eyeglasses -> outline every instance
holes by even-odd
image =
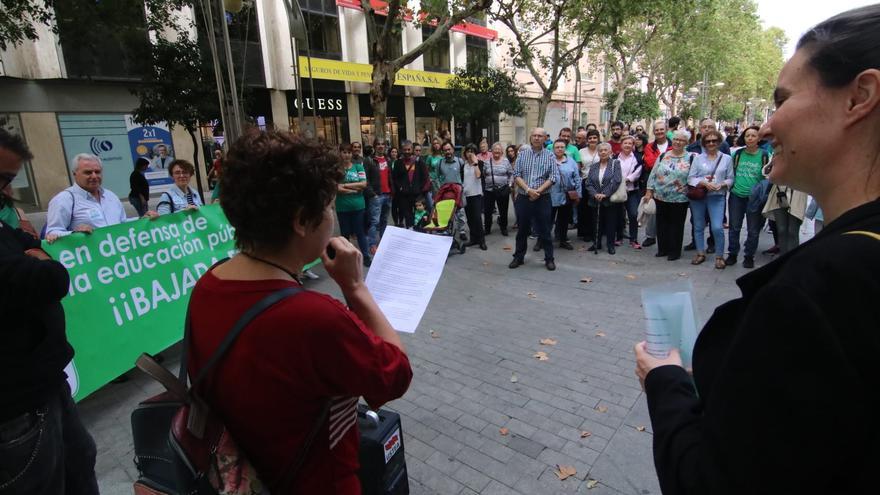
[[[719,142],[719,140],[715,139],[708,139],[704,141],[704,144],[718,144]]]

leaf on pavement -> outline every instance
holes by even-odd
[[[626,277],[629,280],[636,280],[638,277],[634,274],[627,274]]]
[[[601,413],[607,413],[608,409],[606,406],[598,406],[594,409],[597,411]]]
[[[557,344],[557,340],[550,338],[543,338],[545,339],[540,339],[539,342],[541,345],[554,346]]]
[[[541,351],[534,353],[533,357],[536,358],[540,361],[545,361],[549,360],[549,358],[546,352]]]
[[[597,486],[599,482],[598,481],[593,479],[589,479],[586,485],[588,487],[586,488],[591,490]]]
[[[533,292],[528,292],[527,295],[528,297],[533,299],[537,298],[536,294]]]
[[[606,336],[605,332],[601,331],[597,331],[595,335],[598,337],[606,337]]]
[[[439,338],[439,334],[434,330],[430,330],[430,336],[435,339]]]
[[[509,429],[505,427],[503,427],[499,429],[499,433],[503,436],[507,436],[509,433]]]
[[[582,283],[590,283],[592,282],[592,278],[590,277],[583,277],[585,278],[581,278],[580,281]]]
[[[580,433],[580,437],[583,438],[587,438],[591,436],[593,434],[589,431],[581,431]]]
[[[637,426],[636,429],[637,431],[642,432],[646,431],[646,427],[644,426]]]
[[[578,252],[587,252],[587,250],[586,246],[582,246],[578,248]]]
[[[487,261],[485,261],[481,263],[483,264],[481,265],[485,266],[489,266],[489,262]]]
[[[510,380],[511,383],[516,383],[518,382],[518,378],[516,374],[514,373],[512,373]]]
[[[501,248],[505,251],[511,251],[513,250],[512,246],[508,245],[506,245]]]
[[[555,473],[559,480],[564,480],[578,473],[573,466],[563,465],[556,465],[557,469],[556,469]]]
[[[678,273],[678,276],[681,277],[688,277],[688,274],[683,272],[682,273]]]

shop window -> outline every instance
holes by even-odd
[[[334,0],[299,0],[308,34],[311,56],[338,60],[342,60],[341,39],[337,7]],[[299,55],[307,55],[306,46],[298,46]]]
[[[291,116],[289,118],[290,128],[292,132],[303,132],[307,135],[311,136],[328,145],[336,145],[349,141],[348,136],[347,119],[342,117],[319,117],[304,116],[302,126],[299,125],[299,118]]]
[[[397,117],[392,117],[388,116],[386,119],[386,137],[392,146],[399,147],[400,138],[399,138],[400,126]],[[361,117],[361,141],[364,143],[368,143],[372,144],[375,138],[373,131],[374,117]]]
[[[150,43],[146,26],[145,10],[143,2],[79,0],[66,0],[62,2],[54,2],[60,44],[68,77],[113,80],[141,80],[146,73],[149,60]]]
[[[236,14],[227,13],[226,17],[234,66],[240,79],[243,71],[245,85],[255,87],[265,87],[265,78],[259,32],[258,18],[256,7],[248,7]]]
[[[440,37],[439,41],[426,51],[423,56],[423,60],[424,70],[428,71],[450,73],[450,62],[449,58],[450,46],[448,32]],[[423,41],[432,35],[436,30],[426,27],[422,29]]]
[[[32,168],[30,161],[25,161],[23,167],[14,180],[10,183],[11,189],[12,197],[15,202],[14,206],[19,207],[26,211],[36,211],[38,208],[38,200],[34,180]],[[8,114],[0,113],[0,127],[13,135],[23,135],[22,131],[20,118],[18,114]]]
[[[489,54],[488,41],[482,38],[471,36],[466,36],[466,48],[467,62],[469,67],[487,67],[489,62]]]
[[[393,39],[391,46],[387,47],[388,51],[388,59],[394,59],[403,55],[402,41],[402,34],[397,34]],[[381,31],[382,27],[385,22],[386,17],[375,14],[373,16],[376,25],[377,31]],[[368,49],[368,54],[370,63],[373,63],[373,56],[371,47],[373,42],[368,29],[368,40],[369,44]]]

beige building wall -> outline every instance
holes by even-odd
[[[189,161],[193,159],[193,146],[192,139],[188,131],[180,126],[174,126],[171,130],[172,142],[176,158],[184,159]],[[208,190],[207,174],[204,173],[204,167],[199,172],[201,180],[202,191],[209,197]],[[203,164],[205,161],[203,146],[199,145],[197,150],[198,154],[197,164]],[[120,192],[116,193],[122,198],[127,197],[128,191]],[[197,131],[196,135],[198,140],[201,139]],[[195,185],[195,176],[192,185]]]
[[[31,162],[38,202],[45,208],[54,196],[73,183],[67,167],[59,128],[55,112],[24,112],[19,114],[25,138],[30,149],[34,156]]]

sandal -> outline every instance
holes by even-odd
[[[706,261],[706,256],[702,254],[696,254],[691,263],[693,265],[697,265],[701,264]]]
[[[721,270],[722,270],[726,268],[726,264],[723,258],[721,257],[716,257],[715,264],[715,268]]]

